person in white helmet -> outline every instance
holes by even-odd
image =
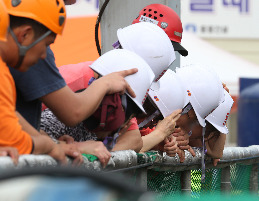
[[[118,36],[127,49],[140,55],[151,67],[155,74],[155,79],[157,79],[167,70],[169,66],[175,59],[175,55],[173,47],[170,40],[163,30],[157,26],[149,23],[143,23],[139,24],[131,25],[130,26],[118,31]],[[121,143],[116,144],[113,150],[129,149],[133,149],[137,151],[141,150],[140,143],[136,143],[142,139],[139,139],[140,135],[136,126],[134,135],[131,133],[125,133],[124,138],[126,139],[124,145],[120,147]],[[139,146],[130,146],[129,141],[133,145],[137,145]],[[64,71],[69,68],[65,67]],[[134,40],[138,39],[138,42],[134,41]],[[84,69],[88,68],[86,66]],[[147,33],[149,34],[142,34]]]
[[[208,91],[208,90],[214,93],[213,99],[207,103],[202,103],[203,105],[208,107],[207,111],[199,111],[200,108],[196,109],[199,113],[196,115],[207,113],[208,115],[212,109],[218,105],[222,98],[223,89],[217,77],[208,71],[201,68],[194,67],[193,69],[187,68],[180,70],[178,68],[178,75],[181,80],[177,82],[184,81],[189,82],[193,85],[204,85],[204,87],[198,88],[194,86],[190,89],[185,89],[187,97],[193,96],[195,97],[194,101],[192,98],[191,102],[195,105],[199,100],[199,93]],[[195,132],[191,130],[195,125],[199,125],[199,122],[194,111],[191,104],[187,104],[187,103],[191,101],[187,99],[189,98],[185,98],[185,102],[178,108],[182,108],[186,105],[179,120],[177,122],[177,126],[181,128],[182,132],[180,129],[175,129],[179,131],[171,135],[171,139],[174,139],[174,137],[181,138],[185,138],[185,143],[181,142],[179,146],[182,150],[186,149],[190,151],[194,154],[189,144],[189,135],[180,136],[179,133],[190,133],[190,131]],[[176,97],[179,97],[179,95],[174,97],[173,94],[177,94],[177,92],[172,90],[178,85],[175,83],[170,85],[175,87],[171,90],[172,94],[171,94],[168,88],[169,83],[162,85],[158,82],[160,85],[161,90],[155,93],[156,90],[150,90],[149,94],[155,104],[160,110],[160,111],[164,111],[171,106],[174,99],[177,100]],[[147,146],[144,141],[142,150],[146,151],[156,144],[159,140],[152,137],[151,133],[148,138],[153,138]],[[168,145],[163,147],[172,147],[165,150],[169,156],[173,156],[175,154],[175,150],[173,142],[172,142],[171,146],[167,139],[166,145]],[[215,157],[215,153],[220,154],[220,153],[216,151],[211,151],[214,149],[210,149],[211,145],[208,149],[208,155]],[[215,131],[215,130],[207,128],[206,136],[207,135]],[[207,79],[211,79],[211,83],[206,87]],[[220,139],[216,142],[224,146],[224,143],[222,143],[222,139]],[[162,82],[165,80],[163,76],[160,81]],[[168,99],[164,98],[163,100],[163,93]],[[173,96],[170,98],[168,98],[168,94]],[[185,153],[183,151],[179,153],[179,150],[177,154]],[[184,154],[182,158],[181,163],[184,159]],[[201,137],[201,132],[197,134]],[[204,75],[202,78],[199,74]],[[211,104],[215,104],[211,108]],[[166,73],[166,78],[169,74]],[[191,78],[192,75],[195,78]],[[214,86],[214,91],[212,90]],[[206,121],[202,119],[201,121]],[[196,81],[199,80],[199,83]]]
[[[207,155],[214,159],[214,165],[216,166],[219,159],[222,157],[226,138],[226,134],[228,134],[228,130],[226,126],[226,123],[229,115],[234,101],[233,100],[229,94],[226,87],[225,88],[224,93],[225,97],[223,102],[210,114],[206,117],[206,128],[205,139],[207,151]],[[190,140],[189,145],[191,146],[200,147],[202,146],[202,142],[201,131],[202,127],[198,125],[194,127],[193,128],[192,135],[190,136]]]
[[[161,78],[159,81],[153,83],[150,88],[149,93],[148,99],[144,104],[144,108],[152,115],[139,124],[139,127],[144,127],[146,123],[153,119],[160,114],[162,115],[161,119],[164,119],[157,124],[155,129],[147,135],[142,136],[143,146],[140,152],[144,152],[148,151],[164,141],[167,143],[167,147],[163,144],[157,148],[161,151],[167,151],[169,156],[175,156],[177,149],[176,137],[168,137],[173,133],[167,132],[161,132],[161,129],[164,130],[173,122],[175,123],[180,117],[180,113],[182,108],[183,108],[187,98],[184,92],[184,88],[179,78],[176,73],[169,69]],[[174,131],[175,125],[169,129]],[[177,114],[179,115],[169,116],[172,114]],[[142,129],[142,134],[145,129],[146,128]]]
[[[144,112],[145,111],[142,105],[147,96],[147,92],[151,84],[154,80],[154,74],[147,63],[140,57],[134,53],[130,51],[122,49],[110,51],[103,55],[93,63],[90,66],[94,71],[101,75],[105,75],[109,73],[115,72],[123,68],[121,66],[126,66],[122,69],[127,69],[133,67],[138,67],[138,72],[131,76],[125,78],[131,87],[135,92],[137,96],[133,98],[128,95],[127,96],[126,104],[122,101],[126,116],[125,122],[123,119],[123,116],[118,116],[121,114],[117,113],[118,117],[106,123],[108,127],[100,130],[99,127],[100,120],[98,116],[93,115],[89,118],[76,127],[70,128],[59,122],[57,118],[47,109],[43,111],[42,115],[42,119],[41,128],[53,137],[59,138],[61,135],[68,134],[73,137],[77,141],[82,141],[74,134],[82,133],[82,131],[86,141],[88,136],[93,140],[97,139],[102,140],[105,136],[113,134],[120,128],[124,127],[132,117]],[[118,138],[117,142],[112,150],[113,151],[125,149],[134,149],[134,146],[132,146],[132,142],[129,142],[130,138],[130,135],[135,135],[135,133],[129,133],[126,138],[123,134]],[[135,146],[138,146],[136,151],[140,150],[142,146],[142,141],[138,129],[134,129],[133,131],[138,133],[139,137],[138,141],[135,141]],[[106,154],[106,159],[101,163],[106,164],[110,156],[111,155]],[[118,127],[114,127],[115,123]],[[139,108],[137,111],[136,107]],[[79,146],[83,143],[78,144]],[[104,152],[107,153],[107,150]],[[98,153],[94,153],[98,155]]]
[[[155,81],[158,81],[163,74],[168,70],[170,65],[173,63],[176,58],[175,54],[174,49],[170,40],[166,33],[158,26],[154,24],[147,22],[141,22],[143,23],[138,23],[130,25],[126,27],[118,29],[117,32],[118,41],[114,45],[115,48],[121,48],[129,50],[136,53],[140,56],[148,63],[155,75]]]
[[[190,136],[190,144],[179,148],[188,149],[192,146],[201,146],[201,144],[196,142],[201,142],[202,136],[202,127],[204,127],[204,123],[206,124],[205,143],[207,149],[207,153],[210,157],[218,159],[222,156],[224,147],[225,139],[226,128],[218,129],[223,126],[216,126],[216,124],[220,122],[223,124],[226,119],[226,117],[229,113],[233,103],[233,101],[229,95],[223,87],[228,90],[224,84],[222,88],[222,86],[217,77],[214,76],[210,76],[210,78],[208,73],[207,78],[212,81],[214,77],[216,78],[214,86],[216,86],[216,88],[211,85],[208,89],[208,95],[212,96],[217,99],[214,105],[215,109],[211,108],[207,108],[207,112],[198,110],[202,110],[202,106],[206,107],[210,105],[205,103],[203,104],[198,102],[199,96],[195,94],[195,88],[186,89],[189,96],[195,96],[195,101],[191,100],[184,110],[185,115],[184,115],[178,120],[177,124],[181,129],[184,135],[188,140],[188,133]],[[199,84],[203,83],[202,82],[202,78],[197,75],[199,71],[203,73],[203,78],[206,82],[204,69],[194,68],[197,72],[196,73],[191,71],[186,73],[192,76],[184,76],[184,71],[189,70],[187,69],[182,70],[178,69],[178,74],[184,79],[189,81],[193,79],[194,81],[190,82],[193,86],[197,82],[194,80],[199,80]],[[206,101],[210,101],[205,98],[206,93],[201,93],[200,97],[203,97]],[[192,104],[197,106],[197,102],[201,105],[201,107],[193,108]],[[216,96],[214,91],[218,91],[219,88],[219,92]],[[214,164],[215,166],[218,160],[214,160]],[[201,118],[201,114],[206,115]],[[179,134],[174,134],[174,136],[179,136]],[[220,106],[217,107],[218,101]],[[207,125],[205,122],[206,119]],[[202,88],[206,91],[206,89]]]

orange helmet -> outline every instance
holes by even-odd
[[[172,44],[174,47],[175,51],[178,51],[182,56],[186,56],[188,55],[188,51],[183,47],[180,44],[182,38],[182,34],[183,30],[181,21],[179,17],[175,11],[171,8],[162,4],[152,4],[145,7],[140,11],[139,15],[133,22],[133,24],[144,21],[153,23],[157,25],[164,30],[172,42]]]
[[[63,29],[65,24],[66,14],[65,5],[63,0],[4,0],[6,6],[9,14],[14,16],[28,18],[32,19],[42,24],[48,28],[48,29],[57,34],[62,34]]]
[[[1,0],[0,2],[0,40],[2,41],[6,41],[8,26],[9,28],[9,16],[6,8],[3,2]]]

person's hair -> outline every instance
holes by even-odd
[[[143,105],[144,110],[145,109],[147,116],[149,116],[156,112],[156,110],[160,110],[158,108],[153,102],[150,98],[149,96],[148,96],[145,101]]]
[[[157,106],[155,105],[149,96],[148,96],[143,105],[144,110],[145,108],[146,114],[145,116],[140,116],[140,119],[142,119],[146,116],[148,117],[152,115],[158,110],[161,113],[158,116],[154,117],[154,119],[145,125],[144,128],[148,127],[152,128],[157,125],[157,124],[159,121],[164,119],[164,118]]]
[[[34,20],[27,18],[10,15],[10,28],[13,29],[23,25],[27,25],[31,26],[33,30],[35,35],[34,34],[34,39],[36,39],[38,38],[47,32],[49,29],[40,23]]]

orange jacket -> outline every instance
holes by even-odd
[[[29,134],[23,131],[15,112],[16,98],[16,93],[15,84],[13,79],[8,68],[0,57],[0,146],[8,146],[17,148],[20,154],[27,154],[31,153],[33,145],[32,140]]]

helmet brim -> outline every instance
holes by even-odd
[[[224,134],[228,134],[229,132],[227,127],[225,126],[219,126],[215,124],[210,122],[210,124],[212,124],[220,133]]]
[[[205,119],[202,118],[196,111],[196,109],[194,105],[192,105],[196,116],[200,125],[203,127],[207,126],[206,125]]]
[[[173,46],[175,51],[177,51],[183,56],[187,56],[188,55],[188,51],[182,46],[181,45],[180,43],[173,41],[171,41],[171,42]]]

